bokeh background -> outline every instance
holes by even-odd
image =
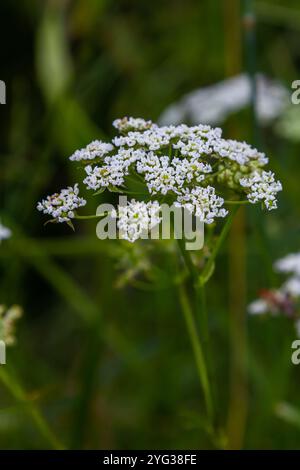
[[[276,82],[286,93],[286,104],[268,123],[261,123],[254,108],[255,93],[244,108],[229,115],[221,122],[225,136],[249,141],[270,155],[271,165],[284,184],[278,211],[268,214],[252,208],[240,212],[219,261],[208,290],[208,304],[219,418],[229,435],[229,447],[269,449],[300,448],[300,368],[291,363],[291,344],[295,337],[293,325],[288,318],[260,318],[247,316],[246,307],[261,289],[280,285],[281,280],[272,268],[273,261],[290,252],[298,251],[300,222],[299,195],[300,107],[289,105],[292,81],[300,78],[300,6],[297,0],[240,1],[236,0],[137,1],[129,0],[2,0],[0,8],[0,77],[7,85],[7,104],[0,107],[0,214],[2,222],[13,230],[13,237],[0,244],[0,304],[20,304],[25,313],[17,328],[17,344],[7,351],[7,366],[0,366],[0,449],[37,449],[59,447],[81,449],[214,448],[203,427],[204,407],[191,348],[178,302],[176,287],[170,280],[173,274],[172,244],[137,243],[133,246],[117,241],[99,241],[95,236],[95,221],[77,222],[75,234],[68,227],[52,224],[43,227],[44,219],[36,210],[37,200],[76,181],[76,169],[68,160],[69,155],[96,138],[113,137],[112,120],[127,115],[157,120],[168,106],[194,90],[213,85],[245,72],[254,84],[256,71]],[[209,108],[214,89],[209,88],[205,106]],[[102,194],[89,208],[89,214],[104,198]],[[244,367],[240,365],[239,357],[246,357]]]

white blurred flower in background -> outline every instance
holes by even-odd
[[[170,105],[162,114],[159,121],[161,125],[178,124],[186,121],[192,124],[202,123],[216,125],[223,123],[230,115],[239,111],[250,105],[251,99],[251,81],[247,74],[241,74],[217,83],[213,85],[198,89],[184,96],[178,101]],[[257,115],[258,119],[262,125],[270,124],[274,119],[280,116],[289,103],[289,94],[287,89],[277,81],[272,80],[262,74],[257,74],[256,78],[257,88]]]
[[[2,224],[0,219],[0,244],[1,242],[1,241],[6,239],[10,238],[12,234],[11,230]]]
[[[260,291],[259,298],[248,305],[248,313],[255,315],[269,314],[274,315],[282,314],[291,318],[294,322],[295,329],[298,337],[300,337],[300,252],[290,254],[278,260],[274,264],[274,270],[277,272],[290,275],[289,276],[286,281],[277,289],[267,290],[266,288]]]

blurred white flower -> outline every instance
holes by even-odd
[[[291,277],[283,284],[282,289],[283,291],[287,293],[292,297],[296,298],[300,297],[300,277]]]
[[[177,102],[169,106],[162,114],[159,121],[161,125],[178,124],[185,121],[195,124],[200,122],[215,125],[223,123],[228,116],[250,105],[251,97],[251,83],[247,74],[240,74],[210,86],[198,89],[184,96]],[[288,92],[279,82],[269,79],[262,74],[257,74],[256,78],[257,90],[257,116],[261,124],[267,124],[280,116],[283,111],[289,102],[289,96]]]
[[[248,307],[248,312],[251,314],[282,314],[289,317],[294,320],[296,330],[300,337],[300,257],[300,253],[296,253],[294,254],[290,254],[280,259],[274,263],[274,269],[278,272],[288,274],[292,274],[278,289],[266,290],[262,290],[258,299],[251,303]]]
[[[292,253],[278,260],[274,263],[274,267],[276,271],[284,273],[292,273],[299,276],[300,278],[300,253]]]
[[[258,299],[249,304],[248,308],[248,312],[251,314],[256,315],[267,313],[269,312],[269,306],[265,299]]]
[[[10,238],[12,234],[11,230],[3,225],[0,220],[0,244],[1,242],[1,241],[6,239]]]

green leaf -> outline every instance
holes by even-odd
[[[124,190],[120,188],[118,188],[114,186],[109,186],[108,188],[110,192],[120,193],[123,194],[124,192]]]
[[[57,223],[56,219],[49,219],[51,220],[47,220],[44,224],[44,226],[48,225],[50,223]]]
[[[106,187],[103,187],[101,188],[97,191],[94,193],[93,192],[93,196],[96,196],[103,193],[106,189]]]
[[[37,70],[41,87],[47,99],[52,102],[64,93],[71,79],[72,71],[71,57],[68,48],[65,29],[62,16],[59,11],[54,10],[47,8],[38,31],[36,56]]]
[[[75,232],[75,228],[71,220],[70,220],[66,222],[69,227]]]

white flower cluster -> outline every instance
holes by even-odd
[[[129,201],[126,206],[118,206],[118,210],[117,214],[118,220],[117,225],[119,230],[120,238],[133,242],[145,235],[146,236],[151,229],[161,222],[161,218],[159,216],[160,206],[157,201],[145,203],[146,202],[141,202],[134,200]]]
[[[297,332],[300,334],[300,320],[299,316],[300,290],[300,253],[293,254],[290,254],[274,263],[274,269],[278,272],[291,275],[281,286],[280,288],[271,290],[263,290],[260,296],[260,298],[252,302],[248,307],[249,314],[255,314],[253,315],[270,313],[274,315],[282,313],[294,319]]]
[[[222,207],[224,202],[223,199],[215,194],[215,188],[209,186],[207,187],[198,187],[191,189],[193,190],[185,189],[184,193],[177,198],[179,199],[175,203],[176,206],[183,207],[191,213],[198,217],[200,221],[209,224],[213,223],[215,217],[224,217],[227,215],[228,211]]]
[[[79,197],[79,193],[78,184],[75,184],[75,186],[64,189],[59,193],[56,193],[50,196],[38,203],[37,209],[45,214],[50,215],[51,217],[59,222],[67,222],[71,219],[75,217],[75,211],[80,207],[84,206],[86,202],[83,198]]]
[[[121,119],[117,119],[113,121],[113,126],[121,133],[130,131],[131,130],[143,131],[149,129],[155,125],[149,120],[147,121],[141,118],[125,117]]]
[[[274,175],[271,171],[268,172],[264,171],[260,172],[255,171],[247,178],[240,178],[240,185],[248,189],[247,197],[250,202],[254,204],[260,201],[264,203],[267,209],[271,210],[277,208],[277,201],[276,196],[278,192],[282,190],[282,185],[280,181],[276,181]]]
[[[100,159],[107,154],[113,150],[113,144],[107,143],[97,140],[96,140],[88,144],[84,149],[76,150],[74,154],[70,156],[70,161],[84,162],[88,163],[93,160]]]
[[[247,197],[250,203],[262,202],[269,209],[276,208],[276,193],[281,190],[281,182],[275,181],[273,173],[264,171],[264,167],[268,162],[267,156],[246,143],[222,138],[222,130],[205,125],[188,126],[184,124],[159,127],[157,124],[138,118],[126,117],[113,121],[120,134],[109,143],[94,141],[85,148],[77,151],[70,157],[72,161],[80,162],[84,166],[85,176],[83,182],[88,189],[97,192],[105,190],[127,193],[127,182],[132,179],[139,183],[146,200],[155,197],[159,201],[167,196],[168,202],[188,207],[207,223],[213,222],[216,217],[224,217],[228,212],[222,208],[225,196],[235,194],[239,199]],[[39,204],[39,209],[51,215],[58,221],[65,221],[72,218],[73,210],[83,204],[79,197],[75,202],[75,207],[71,208],[64,200],[67,194],[56,195]]]
[[[17,320],[21,317],[23,312],[20,306],[15,305],[7,309],[4,305],[0,305],[0,339],[5,342],[5,344],[9,346],[13,345],[16,341],[15,334],[15,324]]]
[[[233,140],[220,139],[214,143],[214,151],[221,157],[227,158],[238,163],[240,165],[248,165],[251,161],[258,162],[262,166],[268,164],[268,159],[264,153],[258,151],[245,142],[241,142]]]

